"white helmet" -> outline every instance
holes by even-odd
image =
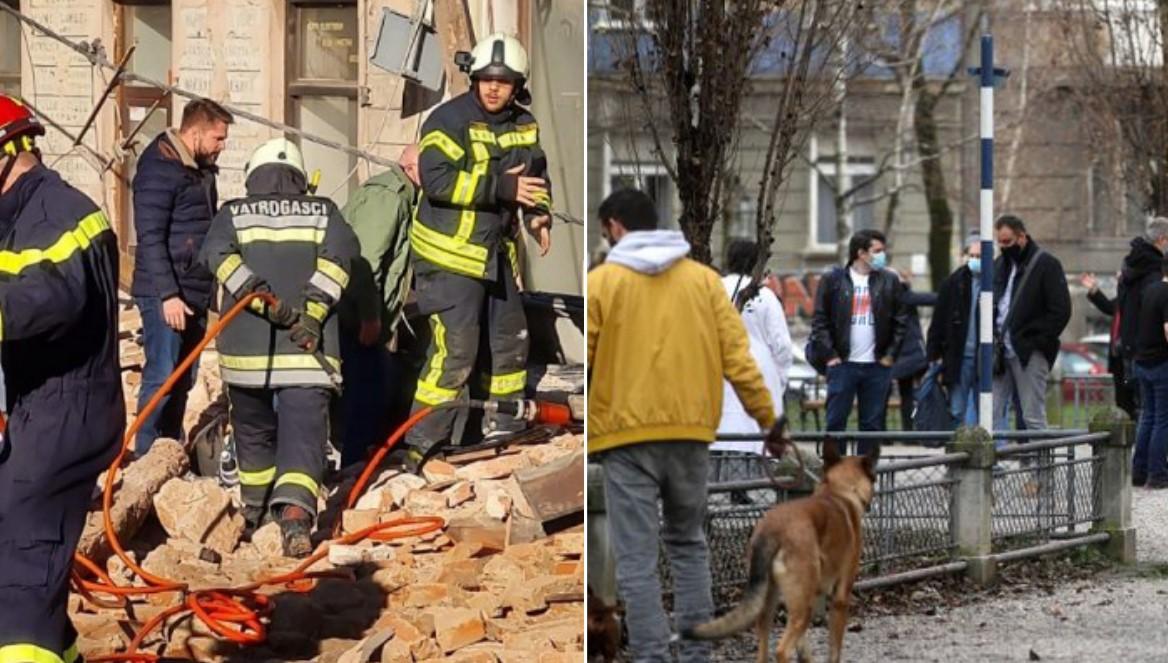
[[[529,62],[527,52],[517,39],[502,33],[495,33],[482,40],[473,48],[468,71],[472,80],[483,77],[498,78],[514,81],[521,87],[529,75]]]
[[[307,177],[302,154],[300,149],[297,145],[286,138],[282,137],[267,141],[255,150],[245,167],[245,173],[250,173],[260,166],[271,164],[280,164],[292,167]]]

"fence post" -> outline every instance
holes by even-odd
[[[957,556],[967,562],[967,574],[978,585],[987,585],[993,583],[996,577],[996,562],[992,554],[993,467],[997,458],[993,440],[987,431],[981,428],[960,427],[948,448],[948,452],[963,452],[970,455],[964,464],[953,467],[957,478],[952,509],[953,530]]]
[[[1092,532],[1107,532],[1111,537],[1103,546],[1105,554],[1112,559],[1124,563],[1136,562],[1136,529],[1132,526],[1131,505],[1131,453],[1135,435],[1135,424],[1120,410],[1112,409],[1098,413],[1092,421],[1089,428],[1091,432],[1106,432],[1110,434],[1106,440],[1092,443],[1094,456],[1102,456],[1099,481],[1092,482],[1095,490],[1094,503],[1098,505],[1100,518],[1092,527]]]
[[[596,596],[610,606],[617,603],[617,593],[615,559],[609,542],[603,468],[599,463],[587,463],[587,550],[586,561],[589,587]]]

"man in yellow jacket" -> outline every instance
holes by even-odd
[[[721,416],[723,378],[729,380],[749,414],[766,430],[776,424],[771,397],[749,350],[749,341],[741,318],[727,297],[718,273],[686,257],[690,248],[680,232],[658,230],[655,205],[643,191],[623,190],[610,195],[599,207],[602,233],[613,246],[604,264],[588,273],[588,363],[592,374],[589,388],[588,451],[603,463],[610,538],[615,552],[618,588],[623,599],[634,661],[669,661],[670,626],[662,605],[657,567],[658,537],[665,543],[674,577],[675,614],[679,630],[711,618],[713,609],[707,547],[704,530],[709,449]],[[709,660],[708,643],[682,641],[680,661]],[[663,506],[664,525],[661,531],[659,500]]]

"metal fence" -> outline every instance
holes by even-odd
[[[925,450],[915,456],[882,461],[877,470],[876,494],[865,519],[860,586],[878,586],[915,578],[960,571],[967,567],[958,554],[957,518],[959,509],[980,508],[961,504],[957,489],[960,481],[989,480],[992,486],[991,514],[992,554],[1005,554],[1009,559],[1041,553],[1060,540],[1074,546],[1105,540],[1107,535],[1089,535],[1090,527],[1101,520],[1101,452],[1094,444],[1109,439],[1111,434],[1076,431],[1003,432],[1000,438],[1014,440],[997,451],[997,463],[982,474],[968,474],[971,454],[963,451]],[[745,554],[754,525],[775,503],[806,494],[807,490],[782,490],[774,486],[763,464],[772,463],[772,472],[779,465],[756,454],[714,451],[711,456],[707,533],[715,601],[721,607],[736,601],[746,578]],[[843,433],[852,440],[867,439],[919,442],[953,438],[953,432],[918,432],[914,433]],[[659,561],[664,588],[671,587],[664,548]],[[797,433],[797,441],[822,442],[824,435]],[[746,440],[750,436],[734,436],[735,440]]]

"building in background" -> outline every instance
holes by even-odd
[[[954,220],[951,251],[956,268],[962,236],[978,227],[979,179],[979,89],[965,67],[978,65],[977,40],[961,63],[961,49],[978,5],[987,7],[995,42],[995,62],[1011,72],[995,95],[995,207],[998,214],[1009,210],[1024,219],[1034,238],[1064,260],[1076,309],[1064,341],[1108,328],[1081,296],[1076,274],[1092,270],[1114,294],[1114,278],[1132,237],[1142,232],[1147,213],[1147,199],[1118,165],[1131,157],[1120,142],[1099,142],[1085,120],[1092,95],[1138,94],[1099,86],[1083,74],[1082,59],[1068,55],[1077,45],[1068,35],[1067,25],[1096,25],[1095,33],[1106,36],[1101,17],[1109,6],[1120,62],[1098,64],[1105,69],[1137,66],[1140,53],[1153,59],[1143,65],[1154,71],[1159,64],[1157,3],[1055,0],[1040,3],[1004,0],[989,4],[946,2],[953,16],[930,27],[925,49],[925,77],[935,86],[957,65],[960,72],[937,108],[939,143],[947,148],[941,158]],[[617,186],[636,185],[654,195],[664,219],[676,220],[680,209],[673,182],[655,156],[647,122],[663,127],[668,148],[668,122],[663,118],[646,118],[628,84],[620,54],[628,24],[612,17],[644,10],[644,0],[612,0],[591,6],[589,20],[593,36],[589,44],[589,219],[594,219],[598,202]],[[836,179],[837,127],[829,105],[816,131],[794,161],[777,201],[779,208],[771,268],[783,274],[811,274],[837,262],[835,216],[831,185]],[[849,213],[851,228],[884,228],[892,172],[874,178],[895,130],[899,101],[898,86],[878,67],[866,67],[847,78],[847,176],[862,186]],[[768,135],[782,79],[767,63],[778,59],[763,53],[738,122],[739,134],[725,209],[714,230],[711,248],[717,264],[731,238],[754,238],[755,201]],[[914,272],[919,290],[928,286],[929,214],[915,147],[889,235],[894,265]],[[595,251],[600,238],[593,224],[589,229],[589,249]],[[928,14],[938,2],[914,5]]]
[[[128,64],[128,70],[391,160],[410,142],[415,142],[427,112],[449,95],[432,92],[369,64],[385,9],[407,16],[426,10],[452,21],[451,29],[439,33],[466,36],[466,43],[442,45],[450,52],[469,49],[475,39],[500,30],[517,36],[532,53],[534,113],[543,120],[541,138],[553,170],[556,210],[583,218],[583,117],[584,63],[578,55],[584,48],[584,0],[335,0],[331,2],[285,0],[0,0],[75,42],[99,43],[109,60],[116,63],[133,44],[137,47]],[[135,167],[135,156],[159,131],[178,122],[185,99],[147,85],[129,83],[119,86],[83,139],[101,158],[91,155],[53,128],[41,143],[47,160],[109,211],[119,233],[124,281],[128,282],[135,244],[129,186]],[[79,53],[0,12],[0,90],[16,91],[52,120],[75,135],[81,129],[113,72],[92,66]],[[583,228],[559,222],[553,232],[553,253],[548,259],[528,261],[527,285],[530,289],[582,294]],[[301,140],[308,168],[322,170],[319,193],[343,204],[351,191],[380,167],[338,150]],[[277,132],[240,117],[220,158],[219,193],[223,201],[243,194],[243,167],[252,150]]]

